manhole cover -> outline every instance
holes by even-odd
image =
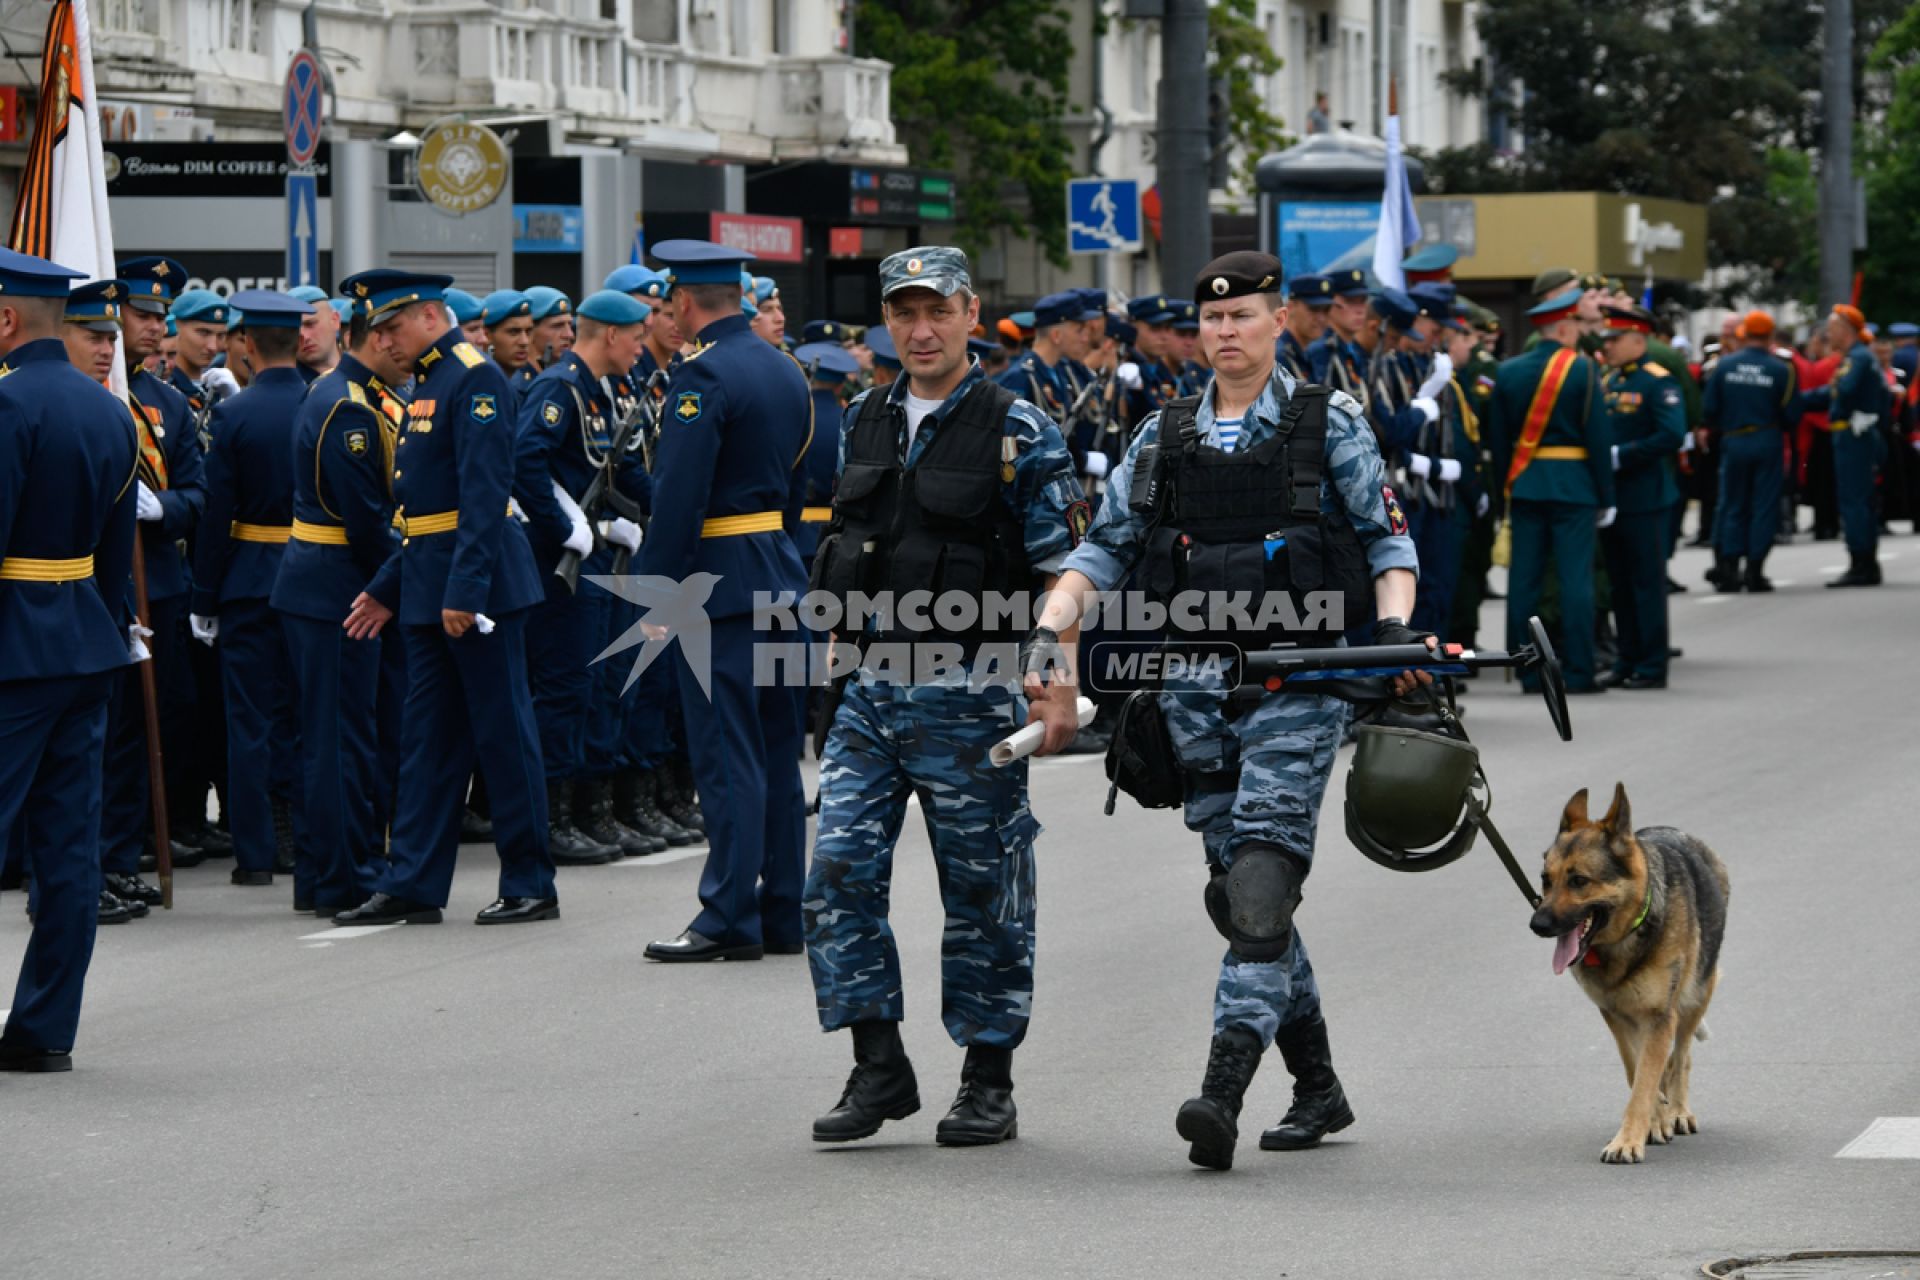
[[[1781,1255],[1727,1259],[1707,1264],[1703,1269],[1705,1275],[1720,1280],[1885,1280],[1920,1280],[1920,1252],[1902,1251],[1861,1252],[1843,1251],[1805,1251]]]

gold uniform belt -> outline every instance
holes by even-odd
[[[459,511],[449,511],[424,515],[406,515],[397,511],[393,518],[394,527],[402,531],[406,537],[452,532],[458,527]],[[505,509],[506,516],[511,517],[515,514],[513,505],[510,500]]]
[[[1745,426],[1725,433],[1726,438],[1740,437],[1764,430],[1770,429],[1772,424],[1755,425]]]
[[[1589,458],[1589,452],[1585,447],[1571,446],[1552,446],[1539,448],[1533,454],[1534,460],[1558,460],[1583,461]]]
[[[263,525],[234,521],[230,528],[230,534],[233,539],[246,542],[269,544],[285,544],[293,534],[293,526]]]
[[[700,535],[704,539],[726,537],[782,530],[784,522],[783,512],[775,511],[734,515],[709,518],[703,521]]]
[[[291,528],[292,540],[314,544],[345,546],[350,544],[344,527],[320,524],[295,519]]]
[[[831,522],[833,515],[833,508],[829,506],[808,506],[802,508],[800,520],[809,523],[826,523]]]
[[[40,559],[21,557],[7,557],[0,561],[0,580],[35,582],[63,582],[84,580],[92,577],[95,571],[93,555],[67,559]]]

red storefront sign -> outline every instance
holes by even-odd
[[[800,219],[714,212],[710,214],[710,239],[715,243],[753,254],[756,259],[774,262],[798,263],[804,261],[802,225]]]
[[[861,256],[863,249],[863,229],[859,227],[832,227],[829,231],[829,256],[836,258],[853,258]]]

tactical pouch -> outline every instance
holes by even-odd
[[[1173,808],[1181,805],[1185,796],[1181,770],[1156,692],[1145,690],[1132,693],[1123,705],[1107,752],[1105,767],[1110,786],[1104,810],[1109,817],[1114,811],[1117,791],[1124,790],[1143,808]]]

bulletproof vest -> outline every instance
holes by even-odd
[[[1357,535],[1347,520],[1322,514],[1320,490],[1325,467],[1328,387],[1297,385],[1274,436],[1249,449],[1227,452],[1203,442],[1197,423],[1198,395],[1172,401],[1162,415],[1156,445],[1140,451],[1129,505],[1150,522],[1141,568],[1143,585],[1151,597],[1166,603],[1182,592],[1204,592],[1209,602],[1242,592],[1250,619],[1258,620],[1262,600],[1276,591],[1292,597],[1292,608],[1274,610],[1281,620],[1252,631],[1214,615],[1203,603],[1199,615],[1207,625],[1203,633],[1182,630],[1170,621],[1172,639],[1229,641],[1243,648],[1282,644],[1325,644],[1369,614],[1372,578]],[[1339,592],[1341,599],[1330,622],[1308,607],[1307,592]],[[1285,626],[1288,617],[1306,625]]]
[[[881,390],[867,395],[856,418],[835,492],[833,519],[816,552],[810,589],[834,595],[850,630],[857,624],[851,593],[888,593],[896,603],[909,592],[960,593],[977,599],[984,593],[1031,592],[1038,584],[1026,557],[1023,527],[1002,497],[1006,474],[1004,417],[1018,398],[1012,391],[982,378],[942,421],[914,465],[908,469],[901,455],[905,412]],[[994,630],[977,623],[966,630],[907,631],[883,618],[876,624],[879,634],[902,640],[955,640],[970,648],[986,641],[1018,640],[1024,633],[1024,617]],[[934,626],[935,612],[929,608],[926,622]]]

